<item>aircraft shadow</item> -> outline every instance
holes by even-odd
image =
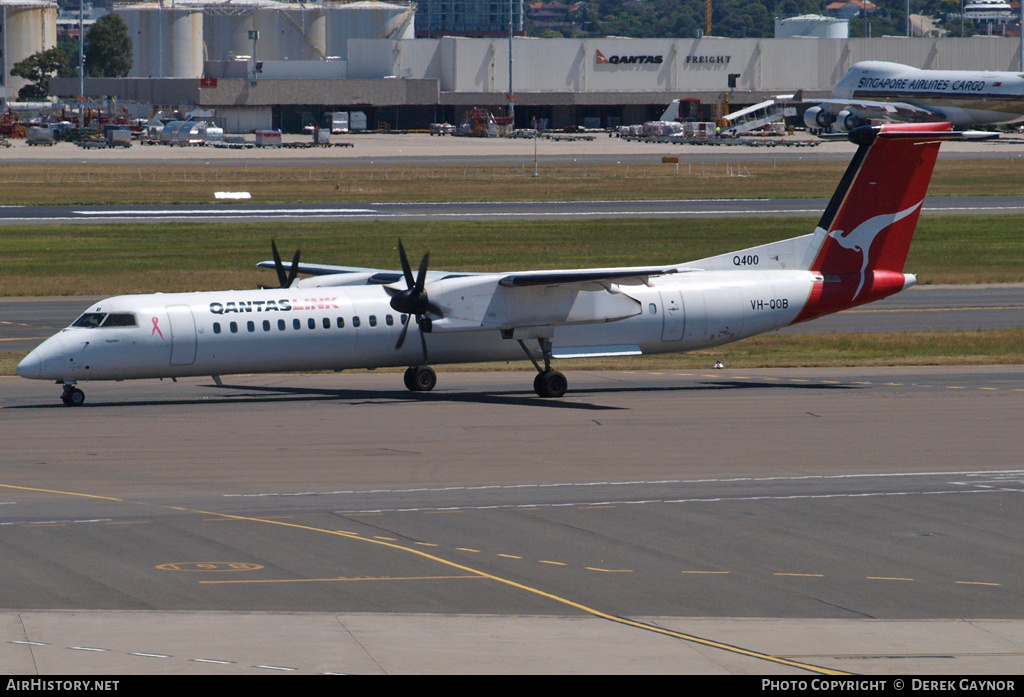
[[[350,405],[392,403],[418,401],[536,407],[541,408],[604,411],[629,410],[627,407],[576,401],[568,398],[560,399],[541,398],[529,391],[485,391],[413,393],[403,389],[389,390],[364,390],[274,386],[262,386],[225,384],[220,386],[214,385],[199,385],[201,389],[225,393],[225,396],[178,399],[122,400],[117,401],[87,402],[83,408],[95,408],[220,404],[248,404],[302,402],[344,402]],[[583,395],[646,394],[661,393],[698,394],[724,391],[779,390],[844,391],[854,389],[863,389],[861,385],[724,380],[712,382],[681,385],[646,385],[576,388],[567,393],[569,398]],[[10,405],[4,409],[33,409],[68,408],[58,403],[31,405]]]

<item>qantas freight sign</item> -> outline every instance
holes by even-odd
[[[614,55],[606,56],[599,50],[595,50],[595,60],[597,65],[633,65],[654,64],[659,65],[663,63],[663,55]]]
[[[430,363],[462,363],[529,359],[538,371],[532,388],[542,397],[561,397],[567,390],[566,376],[550,367],[554,359],[651,354],[706,349],[884,298],[916,283],[915,276],[904,272],[904,265],[941,141],[956,136],[947,124],[886,124],[855,129],[849,137],[859,148],[813,233],[694,261],[659,266],[473,273],[428,270],[429,255],[424,256],[415,275],[399,242],[400,271],[323,265],[283,264],[274,245],[274,261],[259,263],[277,270],[280,287],[273,289],[118,296],[95,303],[68,327],[43,342],[18,364],[21,377],[62,382],[64,404],[77,407],[86,400],[79,381],[138,379],[233,374],[407,366],[404,384],[413,392],[433,389],[437,377]],[[417,338],[406,341],[410,328]]]
[[[664,61],[664,55],[620,55],[614,54],[607,57],[601,50],[595,50],[595,61],[597,65],[661,65]],[[732,57],[728,55],[686,55],[683,65],[690,66],[719,65],[727,65]]]

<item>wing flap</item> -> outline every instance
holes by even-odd
[[[573,287],[579,290],[596,290],[607,287],[611,283],[622,285],[648,285],[651,277],[678,273],[679,269],[672,267],[635,267],[625,268],[565,270],[524,272],[506,275],[499,280],[499,285],[508,288],[519,288],[537,286],[552,286]]]

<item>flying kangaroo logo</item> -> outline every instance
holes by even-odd
[[[842,230],[835,230],[828,234],[843,248],[861,253],[863,258],[860,274],[860,282],[852,299],[857,298],[863,287],[872,244],[881,231],[912,213],[921,206],[923,200],[906,209],[892,214],[883,214],[867,219],[850,232],[845,234]]]

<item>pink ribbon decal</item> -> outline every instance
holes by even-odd
[[[151,336],[154,334],[159,334],[162,340],[164,337],[158,325],[158,317],[154,316],[152,318],[153,331],[152,329]]]

